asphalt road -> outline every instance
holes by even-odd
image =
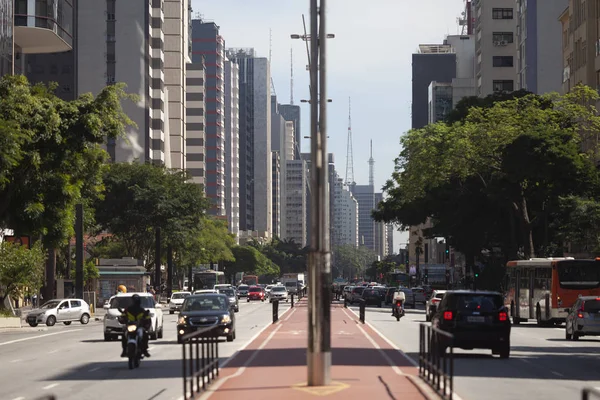
[[[101,400],[109,398],[127,398],[146,400],[172,400],[180,398],[183,390],[182,379],[182,348],[176,342],[176,325],[177,314],[169,315],[168,310],[164,313],[164,338],[150,342],[151,358],[143,360],[139,369],[129,370],[126,358],[120,358],[120,341],[107,342],[103,340],[102,322],[91,321],[87,326],[75,322],[70,326],[59,325],[49,328],[23,328],[17,331],[0,332],[0,399],[5,400],[33,400],[45,395],[54,394],[58,400]],[[240,312],[236,314],[236,340],[230,343],[220,342],[219,354],[223,361],[232,355],[272,321],[272,306],[268,303],[240,301]],[[281,304],[280,313],[288,308],[289,304]]]
[[[552,400],[579,399],[582,387],[600,387],[600,375],[598,368],[600,357],[600,338],[588,337],[575,342],[565,340],[564,327],[539,328],[535,323],[525,323],[517,326],[513,325],[511,333],[511,357],[505,360],[491,355],[491,351],[482,349],[468,350],[455,349],[455,391],[463,400],[513,400],[517,399],[540,400]],[[368,307],[364,318],[401,350],[418,362],[419,340],[419,323],[425,323],[424,309],[407,309],[406,316],[398,322],[391,314],[390,307],[381,309]],[[358,313],[358,308],[351,308]]]

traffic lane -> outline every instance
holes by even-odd
[[[600,340],[582,338],[577,342],[568,342],[564,340],[564,328],[539,328],[533,324],[524,324],[513,327],[511,334],[511,356],[507,361],[491,355],[491,351],[483,349],[467,350],[455,349],[454,376],[455,391],[465,399],[487,398],[496,400],[521,398],[542,399],[563,399],[578,396],[582,386],[600,386],[600,377],[597,373],[597,361],[600,350]],[[419,324],[425,322],[425,315],[423,311],[407,310],[407,315],[398,322],[383,310],[371,309],[366,312],[366,320],[414,360],[418,363],[419,335]],[[494,385],[494,392],[490,391],[490,385]]]
[[[106,398],[108,393],[114,396],[129,394],[135,398],[159,400],[177,399],[181,396],[182,378],[182,347],[176,343],[176,326],[177,314],[171,315],[167,313],[164,317],[164,338],[156,341],[150,341],[151,358],[143,360],[139,369],[129,371],[126,359],[120,357],[120,342],[104,342],[101,328],[89,337],[80,340],[80,346],[60,358],[60,362],[41,362],[42,370],[20,370],[25,382],[16,390],[11,390],[12,398],[21,397],[28,399],[51,393],[61,399],[84,399],[97,400]],[[240,305],[240,312],[236,313],[236,341],[228,343],[224,341],[219,343],[219,354],[222,361],[231,356],[265,326],[271,322],[271,305],[267,303],[257,303],[253,302]]]

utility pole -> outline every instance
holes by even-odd
[[[76,250],[75,248],[76,256],[75,281],[75,294],[76,298],[83,299],[84,274],[84,270],[83,266],[84,262],[84,235],[83,237],[84,225],[83,221],[84,215],[83,204],[76,204],[76,221],[75,230]]]
[[[331,368],[330,299],[331,273],[329,239],[328,164],[326,145],[327,136],[326,125],[326,109],[328,100],[326,94],[326,44],[327,36],[325,18],[326,0],[310,0],[310,42],[311,47],[310,56],[311,155],[311,182],[312,186],[311,241],[309,260],[309,281],[311,285],[309,292],[308,307],[308,350],[307,354],[308,386],[328,386],[331,382],[330,370]]]
[[[157,227],[155,231],[155,278],[154,287],[157,294],[160,292],[161,278],[161,228]]]

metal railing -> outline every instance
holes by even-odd
[[[454,355],[453,350],[453,335],[427,324],[420,323],[419,348],[419,375],[444,399],[452,400],[453,396]]]
[[[581,394],[581,399],[584,400],[594,400],[592,399],[599,400],[600,398],[600,390],[593,388],[591,388],[587,387],[589,388],[583,388]]]
[[[183,399],[188,400],[195,399],[197,395],[202,394],[213,381],[219,377],[219,355],[217,330],[220,327],[212,326],[188,334],[182,337],[183,363]]]

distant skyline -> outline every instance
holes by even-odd
[[[373,139],[375,190],[379,192],[394,170],[394,160],[400,152],[399,138],[411,127],[411,106],[412,84],[411,56],[421,43],[441,43],[446,35],[460,33],[457,20],[464,8],[464,0],[423,0],[416,2],[400,2],[396,0],[380,0],[369,2],[367,8],[363,0],[329,0],[327,15],[328,31],[336,36],[328,41],[328,98],[333,99],[328,108],[328,152],[334,153],[336,168],[341,177],[345,179],[348,114],[348,97],[352,99],[352,117],[354,173],[356,184],[368,185],[369,142]],[[290,49],[293,49],[294,103],[302,106],[302,136],[308,136],[310,127],[308,104],[299,101],[309,97],[306,47],[303,41],[290,39],[290,34],[303,34],[302,17],[304,13],[309,31],[309,1],[251,0],[192,0],[193,18],[200,14],[206,21],[214,21],[220,28],[226,47],[253,47],[259,57],[268,57],[271,49],[271,70],[278,102],[284,104],[290,103]],[[407,242],[408,233],[394,232],[394,252],[398,252],[399,245]],[[303,152],[309,151],[309,140],[303,139],[301,146]]]

